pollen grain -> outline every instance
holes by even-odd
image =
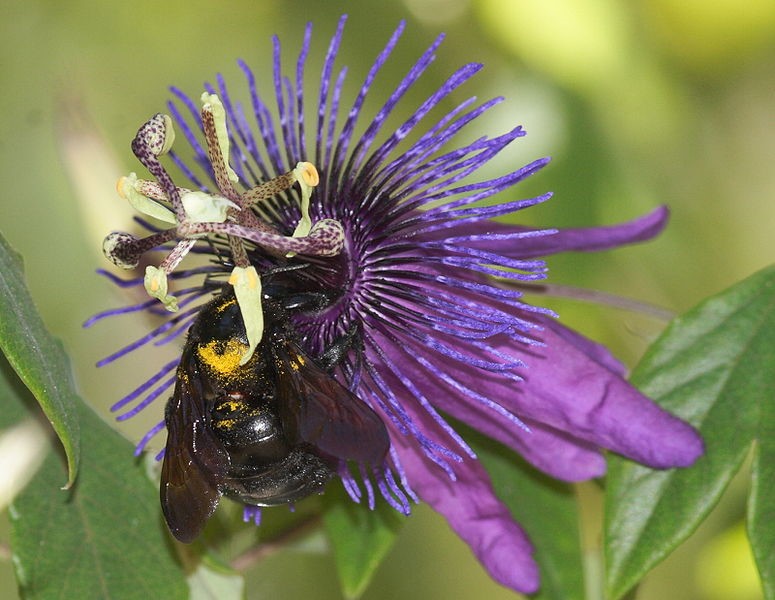
[[[197,351],[204,364],[216,372],[225,375],[234,373],[240,366],[240,362],[248,346],[235,339],[231,339],[226,342],[218,341],[212,341],[205,344],[198,345]]]

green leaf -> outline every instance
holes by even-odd
[[[333,548],[335,562],[344,595],[348,598],[358,598],[366,589],[378,567],[392,546],[403,523],[403,517],[384,502],[378,501],[373,511],[364,506],[353,502],[340,486],[329,486],[324,497],[326,508],[323,519],[325,528]]]
[[[66,487],[72,486],[77,476],[80,450],[79,425],[74,407],[76,399],[69,360],[60,342],[52,337],[45,327],[37,312],[25,283],[21,258],[13,251],[4,238],[0,234],[0,345],[9,362],[26,386],[31,390],[56,432],[64,447],[67,458],[68,472]]]
[[[761,576],[765,598],[769,600],[775,599],[775,525],[775,451],[775,385],[772,371],[775,360],[772,356],[775,332],[769,330],[769,340],[761,340],[761,351],[769,354],[769,373],[764,372],[757,374],[762,386],[757,438],[752,469],[752,483],[748,506],[748,520],[747,527],[754,557]]]
[[[82,425],[82,468],[76,484],[69,491],[58,489],[64,466],[58,452],[51,451],[38,474],[10,507],[12,530],[11,539],[18,582],[23,598],[30,600],[46,600],[50,598],[102,598],[146,600],[150,598],[183,599],[189,594],[186,580],[161,521],[157,488],[148,480],[141,465],[132,462],[132,446],[104,423],[80,401],[77,405]]]
[[[747,454],[754,439],[759,441],[754,468],[754,489],[750,509],[753,546],[769,599],[773,597],[775,522],[770,516],[775,512],[774,482],[775,400],[775,268],[768,268],[708,300],[674,321],[645,355],[632,377],[633,383],[671,412],[688,421],[700,430],[706,443],[706,454],[690,469],[654,471],[611,456],[607,488],[605,528],[608,594],[612,599],[621,597],[696,528],[714,505]]]
[[[576,498],[570,485],[559,482],[539,473],[522,459],[498,444],[466,428],[464,435],[489,473],[497,496],[507,505],[517,521],[524,527],[536,549],[535,557],[541,572],[541,590],[533,598],[537,600],[583,600],[585,593],[582,556],[579,535],[580,529]],[[464,427],[456,427],[460,432]]]

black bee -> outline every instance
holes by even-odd
[[[373,410],[328,373],[352,345],[353,332],[334,344],[316,361],[301,349],[289,315],[309,308],[316,300],[297,295],[264,296],[263,307],[265,328],[263,338],[247,364],[238,365],[248,343],[240,309],[230,288],[204,306],[190,330],[177,373],[177,383],[164,413],[168,435],[162,468],[160,493],[162,509],[170,531],[180,542],[194,541],[224,495],[248,505],[265,506],[288,504],[321,491],[341,460],[380,465],[391,445],[385,425]]]

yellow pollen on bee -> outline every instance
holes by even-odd
[[[227,300],[227,301],[222,303],[217,306],[216,311],[219,315],[220,314],[228,308],[233,305],[237,302],[236,298],[232,297]]]
[[[223,419],[214,423],[214,426],[220,429],[224,429],[228,430],[234,427],[237,422],[233,419]]]
[[[228,408],[228,410],[233,412],[238,410],[244,406],[244,402],[236,400],[230,400],[222,402],[217,406],[218,410],[223,410],[224,408]]]
[[[298,371],[300,368],[306,364],[304,357],[300,355],[296,355],[295,360],[289,360],[289,364],[294,371]]]
[[[235,339],[230,339],[224,345],[222,342],[212,341],[206,344],[200,344],[197,348],[197,352],[204,363],[209,367],[215,371],[222,374],[230,374],[237,370],[240,366],[241,359],[247,349],[247,345]]]

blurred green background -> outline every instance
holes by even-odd
[[[127,295],[93,274],[96,266],[106,266],[99,247],[106,232],[127,227],[130,211],[113,191],[117,176],[139,168],[128,147],[140,122],[164,107],[169,83],[195,93],[219,71],[235,84],[240,80],[234,59],[248,60],[270,90],[271,33],[280,34],[287,60],[294,60],[306,21],[315,22],[310,73],[316,73],[339,14],[350,13],[339,64],[349,64],[351,84],[360,79],[400,19],[408,20],[408,29],[372,93],[373,107],[441,30],[448,33],[434,66],[410,94],[406,106],[415,106],[460,63],[483,62],[487,68],[452,97],[447,106],[468,96],[507,96],[506,102],[478,122],[472,135],[497,134],[521,122],[530,134],[493,161],[486,175],[494,175],[541,156],[552,155],[553,163],[515,192],[525,197],[553,189],[553,201],[519,215],[522,222],[542,226],[600,225],[628,219],[666,202],[674,215],[666,233],[653,243],[604,254],[550,258],[551,282],[594,288],[655,303],[679,312],[773,261],[775,210],[775,4],[770,0],[457,0],[350,1],[270,0],[99,3],[83,1],[5,0],[0,11],[0,83],[0,160],[3,188],[1,231],[25,258],[29,286],[46,322],[71,353],[82,396],[109,419],[106,407],[128,390],[161,359],[145,354],[96,372],[93,362],[141,333],[143,324],[129,317],[85,331],[79,326],[92,313],[127,302]],[[419,507],[364,598],[508,598],[514,596],[491,582],[464,546],[429,509]],[[756,599],[759,593],[740,527],[746,484],[741,477],[700,532],[646,580],[639,598]],[[248,598],[338,598],[339,594],[331,559],[312,544],[274,554],[249,574]],[[664,324],[652,318],[576,302],[538,298],[560,311],[564,322],[609,345],[631,365]],[[592,552],[599,541],[600,497],[594,486],[583,486],[585,544]],[[0,527],[0,598],[16,598],[7,540],[7,522]],[[133,442],[162,413],[160,409],[121,429]]]

